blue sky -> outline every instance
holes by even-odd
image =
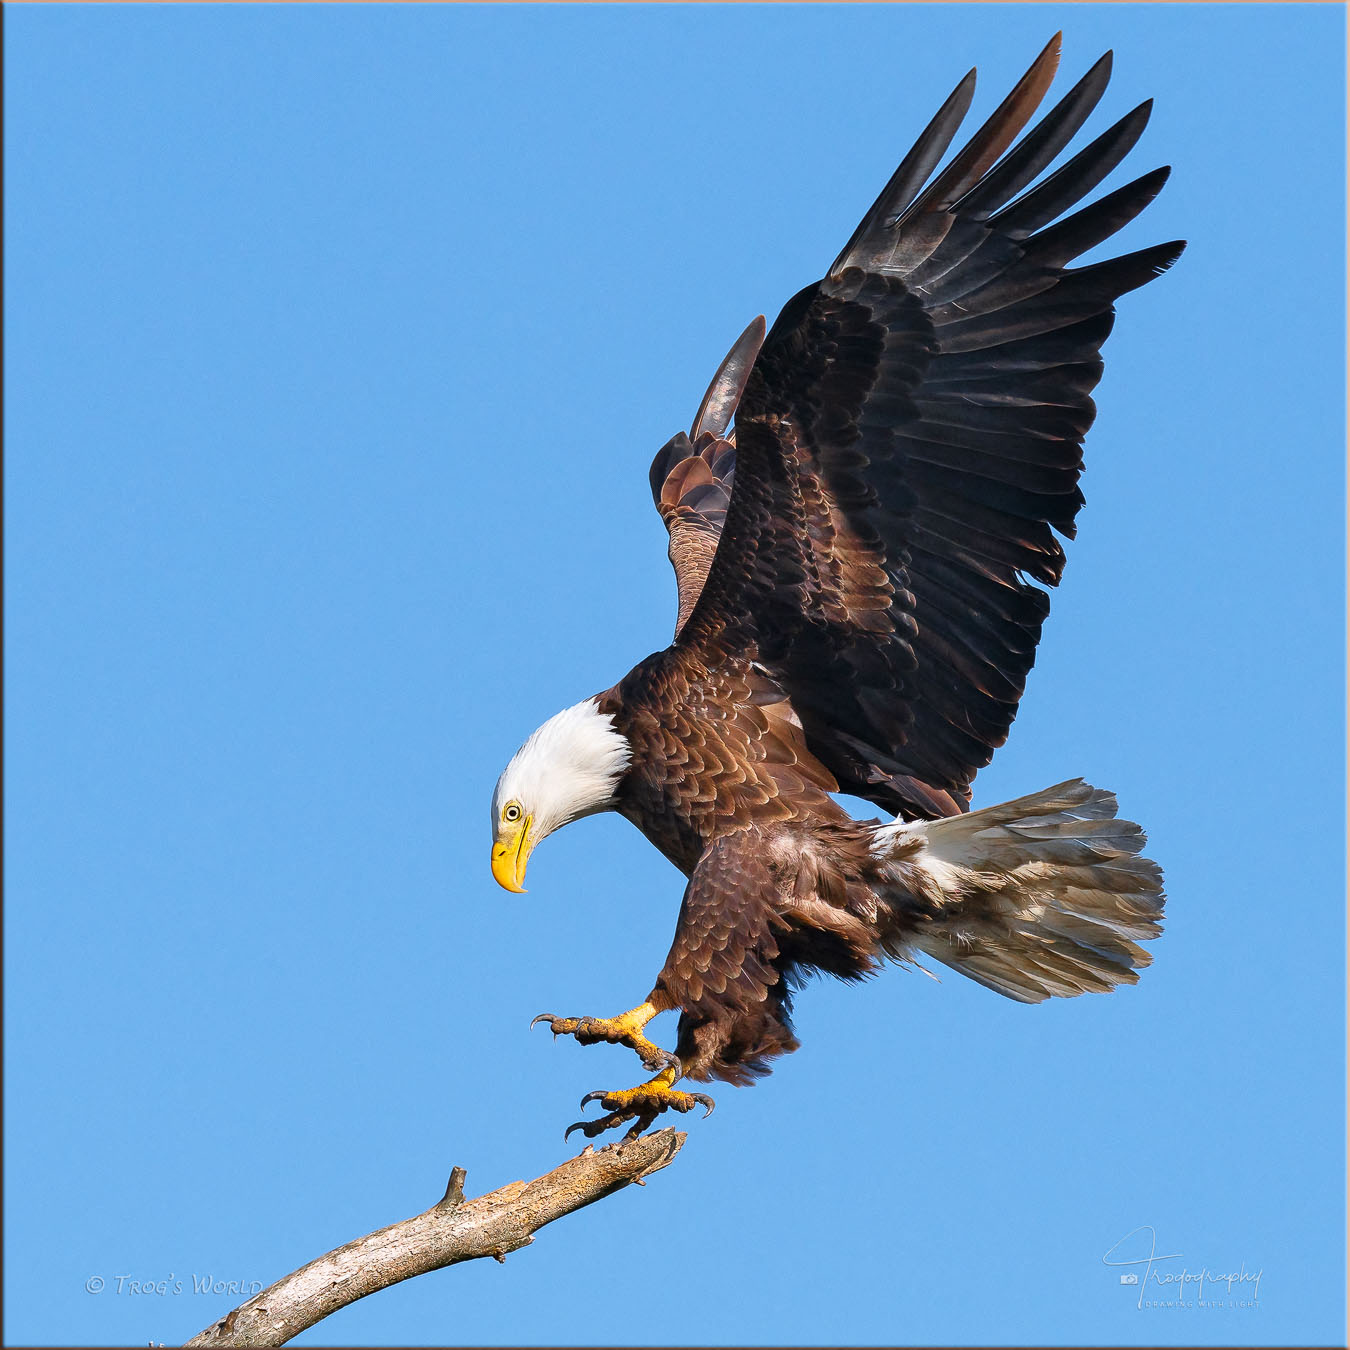
[[[802,1049],[753,1090],[719,1089],[719,1110],[661,1177],[558,1224],[520,1255],[434,1274],[362,1302],[300,1339],[309,1343],[1286,1343],[1339,1341],[1343,1333],[1342,470],[1343,11],[1325,6],[402,7],[42,6],[6,10],[6,1337],[10,1343],[179,1343],[239,1300],[191,1292],[191,1278],[267,1282],[336,1244],[428,1206],[460,1163],[473,1194],[554,1166],[582,1092],[634,1082],[632,1056],[527,1032],[533,1013],[613,1013],[646,994],[672,936],[682,880],[622,819],[595,817],[557,835],[533,859],[529,896],[506,896],[488,876],[488,801],[502,763],[540,719],[611,682],[670,637],[675,594],[645,476],[653,451],[688,421],[717,360],[743,325],[821,274],[929,115],[972,63],[982,73],[974,118],[990,110],[1057,27],[1065,29],[1063,89],[1109,46],[1117,73],[1087,135],[1153,95],[1154,122],[1111,186],[1166,161],[1174,178],[1120,245],[1189,238],[1177,268],[1122,303],[1087,451],[1087,506],[1013,737],[976,784],[978,805],[1081,774],[1116,790],[1167,872],[1170,922],[1137,989],[1026,1008],[960,980],[893,971],[860,990],[816,983],[798,1001]],[[1142,1226],[1190,1269],[1261,1271],[1258,1308],[1143,1308],[1103,1256]],[[184,1294],[131,1294],[131,1282],[180,1281]]]

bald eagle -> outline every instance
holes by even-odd
[[[1066,265],[1131,221],[1158,193],[1170,171],[1161,167],[1069,214],[1134,146],[1151,113],[1146,101],[1042,178],[1100,100],[1111,72],[1109,52],[1018,142],[1057,70],[1058,34],[986,123],[939,169],[974,92],[973,69],[938,111],[822,278],[790,299],[769,331],[755,318],[718,368],[692,423],[657,454],[649,475],[679,589],[675,639],[604,692],[556,715],[532,734],[501,773],[492,802],[492,874],[505,889],[520,892],[532,849],[563,824],[606,809],[627,816],[688,879],[671,950],[650,994],[632,1010],[612,1017],[541,1017],[555,1033],[631,1047],[654,1077],[632,1089],[588,1094],[606,1114],[571,1126],[591,1137],[632,1120],[634,1135],[665,1111],[713,1105],[707,1096],[674,1089],[680,1077],[746,1084],[795,1047],[791,995],[812,972],[860,979],[884,963],[934,959],[1009,998],[1030,1003],[1135,983],[1164,910],[1160,871],[1110,794],[1077,778],[1008,803],[970,810],[972,778],[1006,739],[1066,557],[1057,536],[1074,536],[1083,446],[1117,298],[1163,273],[1183,251],[1179,240],[1074,269]],[[673,1053],[646,1038],[647,1022],[667,1009],[681,1014]],[[889,818],[857,821],[831,794],[866,798]]]

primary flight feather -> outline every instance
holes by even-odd
[[[789,300],[770,331],[756,318],[729,351],[692,424],[658,453],[650,471],[653,496],[667,528],[679,595],[675,639],[605,692],[551,718],[528,739],[500,777],[492,804],[492,874],[518,892],[533,848],[560,825],[604,809],[623,813],[689,878],[671,951],[647,999],[615,1018],[543,1016],[556,1033],[631,1046],[656,1076],[632,1090],[592,1093],[607,1114],[576,1126],[590,1136],[632,1120],[642,1130],[661,1112],[711,1101],[674,1088],[679,1077],[747,1082],[795,1045],[790,992],[815,970],[851,979],[924,953],[1010,998],[1032,1002],[1135,982],[1163,913],[1160,869],[1141,855],[1143,831],[1117,816],[1114,796],[1076,779],[1002,805],[969,811],[972,778],[1007,738],[1065,556],[1057,535],[1074,536],[1083,446],[1117,298],[1161,274],[1183,251],[1175,241],[1076,269],[1067,265],[1132,220],[1157,195],[1169,171],[1157,169],[1083,207],[1078,205],[1129,152],[1149,119],[1146,102],[1046,175],[1101,98],[1111,71],[1109,53],[1019,142],[1057,69],[1058,34],[971,141],[939,168],[973,96],[974,70],[963,79],[905,158],[824,277]],[[646,1039],[646,1023],[666,1009],[681,1012],[673,1053]],[[868,799],[896,819],[857,822],[835,801],[838,791]]]

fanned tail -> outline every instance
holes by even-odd
[[[1115,795],[1075,779],[1016,800],[943,820],[888,824],[877,831],[877,848],[888,859],[888,870],[909,899],[895,908],[894,927],[882,936],[887,952],[902,960],[918,950],[1001,994],[1026,1003],[1134,984],[1152,957],[1137,944],[1159,936],[1164,902],[1161,868],[1140,854],[1147,838],[1138,824],[1117,818]]]

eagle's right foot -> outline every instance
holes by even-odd
[[[637,1054],[646,1068],[653,1071],[663,1071],[678,1065],[674,1055],[651,1042],[642,1034],[646,1024],[656,1015],[657,1010],[651,1003],[645,1003],[614,1018],[562,1018],[543,1013],[532,1020],[531,1028],[541,1022],[547,1022],[555,1037],[566,1034],[574,1036],[580,1044],[586,1045],[604,1042],[625,1045]]]

